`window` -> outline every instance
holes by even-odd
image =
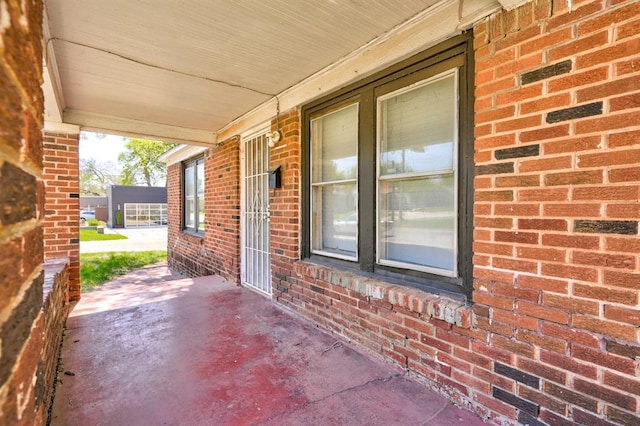
[[[303,171],[308,191],[304,191],[304,254],[319,261],[329,262],[416,286],[469,294],[471,288],[472,192],[473,146],[472,129],[472,51],[467,34],[448,42],[442,49],[433,49],[331,96],[322,99],[304,108],[305,134]]]
[[[204,175],[204,158],[199,158],[190,161],[184,164],[184,174],[183,178],[184,186],[184,198],[183,202],[184,210],[184,229],[199,233],[203,233],[205,228]]]
[[[453,277],[456,273],[456,232],[457,110],[456,69],[442,75],[378,98],[377,112],[378,122],[378,175],[377,179],[378,217],[377,251],[379,263],[432,272]]]
[[[311,179],[312,193],[312,250],[316,253],[324,253],[342,258],[357,259],[357,175],[358,109],[357,105],[350,105],[335,111],[330,112],[311,121],[311,135],[312,175]]]

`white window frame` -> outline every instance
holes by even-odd
[[[339,184],[351,183],[355,183],[356,187],[357,198],[359,201],[358,184],[358,174],[352,179],[339,180],[315,183],[313,181],[313,168],[315,162],[313,156],[313,149],[311,149],[310,156],[309,181],[311,186],[310,203],[310,214],[309,221],[310,225],[311,251],[312,253],[334,258],[352,261],[358,261],[358,223],[356,226],[356,233],[355,237],[356,243],[356,252],[355,256],[351,256],[334,252],[313,248],[313,243],[316,236],[314,233],[315,225],[313,218],[314,206],[313,199],[314,201],[313,193],[314,189],[324,186],[331,186]],[[309,122],[309,130],[311,137],[310,143],[313,147],[313,122],[329,115],[355,106],[357,113],[357,117],[359,117],[360,106],[358,101],[354,101],[343,105],[338,108],[326,111],[316,117],[312,118]],[[359,155],[359,143],[356,141],[356,159]],[[323,225],[319,224],[320,228]]]
[[[459,189],[459,165],[458,161],[459,141],[459,105],[458,68],[455,68],[420,81],[378,97],[376,101],[376,210],[376,263],[383,265],[425,272],[450,277],[458,277],[458,258],[459,254],[458,247],[459,236],[458,225],[459,205],[458,201]],[[380,224],[383,219],[380,215],[380,181],[394,181],[443,175],[453,173],[455,191],[453,212],[454,222],[453,256],[454,254],[453,270],[449,270],[384,259],[381,258]],[[380,162],[382,135],[382,124],[381,115],[382,103],[386,100],[422,87],[453,75],[454,89],[453,146],[452,161],[453,169],[446,169],[423,172],[413,172],[382,176]]]
[[[182,220],[184,230],[191,233],[202,235],[204,234],[204,227],[201,228],[200,225],[204,225],[204,223],[201,224],[199,218],[199,203],[198,182],[198,166],[203,163],[203,174],[202,179],[205,180],[204,171],[204,157],[201,156],[184,162],[182,169],[182,195],[181,199],[183,211]],[[186,209],[187,201],[187,180],[186,182],[187,169],[192,166],[194,167],[193,191],[193,195],[188,198],[193,197],[194,200],[193,219],[194,226],[187,226],[187,213]],[[202,193],[203,202],[207,203],[204,199],[204,193]]]

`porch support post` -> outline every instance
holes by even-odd
[[[45,204],[43,228],[44,240],[44,260],[67,257],[69,260],[69,301],[76,301],[80,299],[79,230],[79,127],[66,124],[54,124],[46,123],[43,135],[43,165],[44,199]]]

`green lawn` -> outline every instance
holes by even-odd
[[[80,269],[81,291],[86,292],[94,289],[118,275],[122,275],[134,269],[159,262],[167,259],[167,251],[158,250],[157,251],[123,252],[85,253],[80,254]]]
[[[114,240],[127,239],[127,237],[123,235],[119,234],[98,234],[97,230],[91,229],[80,229],[80,241],[95,241],[110,240]]]

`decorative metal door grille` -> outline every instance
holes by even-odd
[[[248,139],[244,143],[244,204],[243,254],[242,277],[243,283],[269,295],[272,293],[271,286],[269,244],[269,161],[268,140],[265,134]]]

